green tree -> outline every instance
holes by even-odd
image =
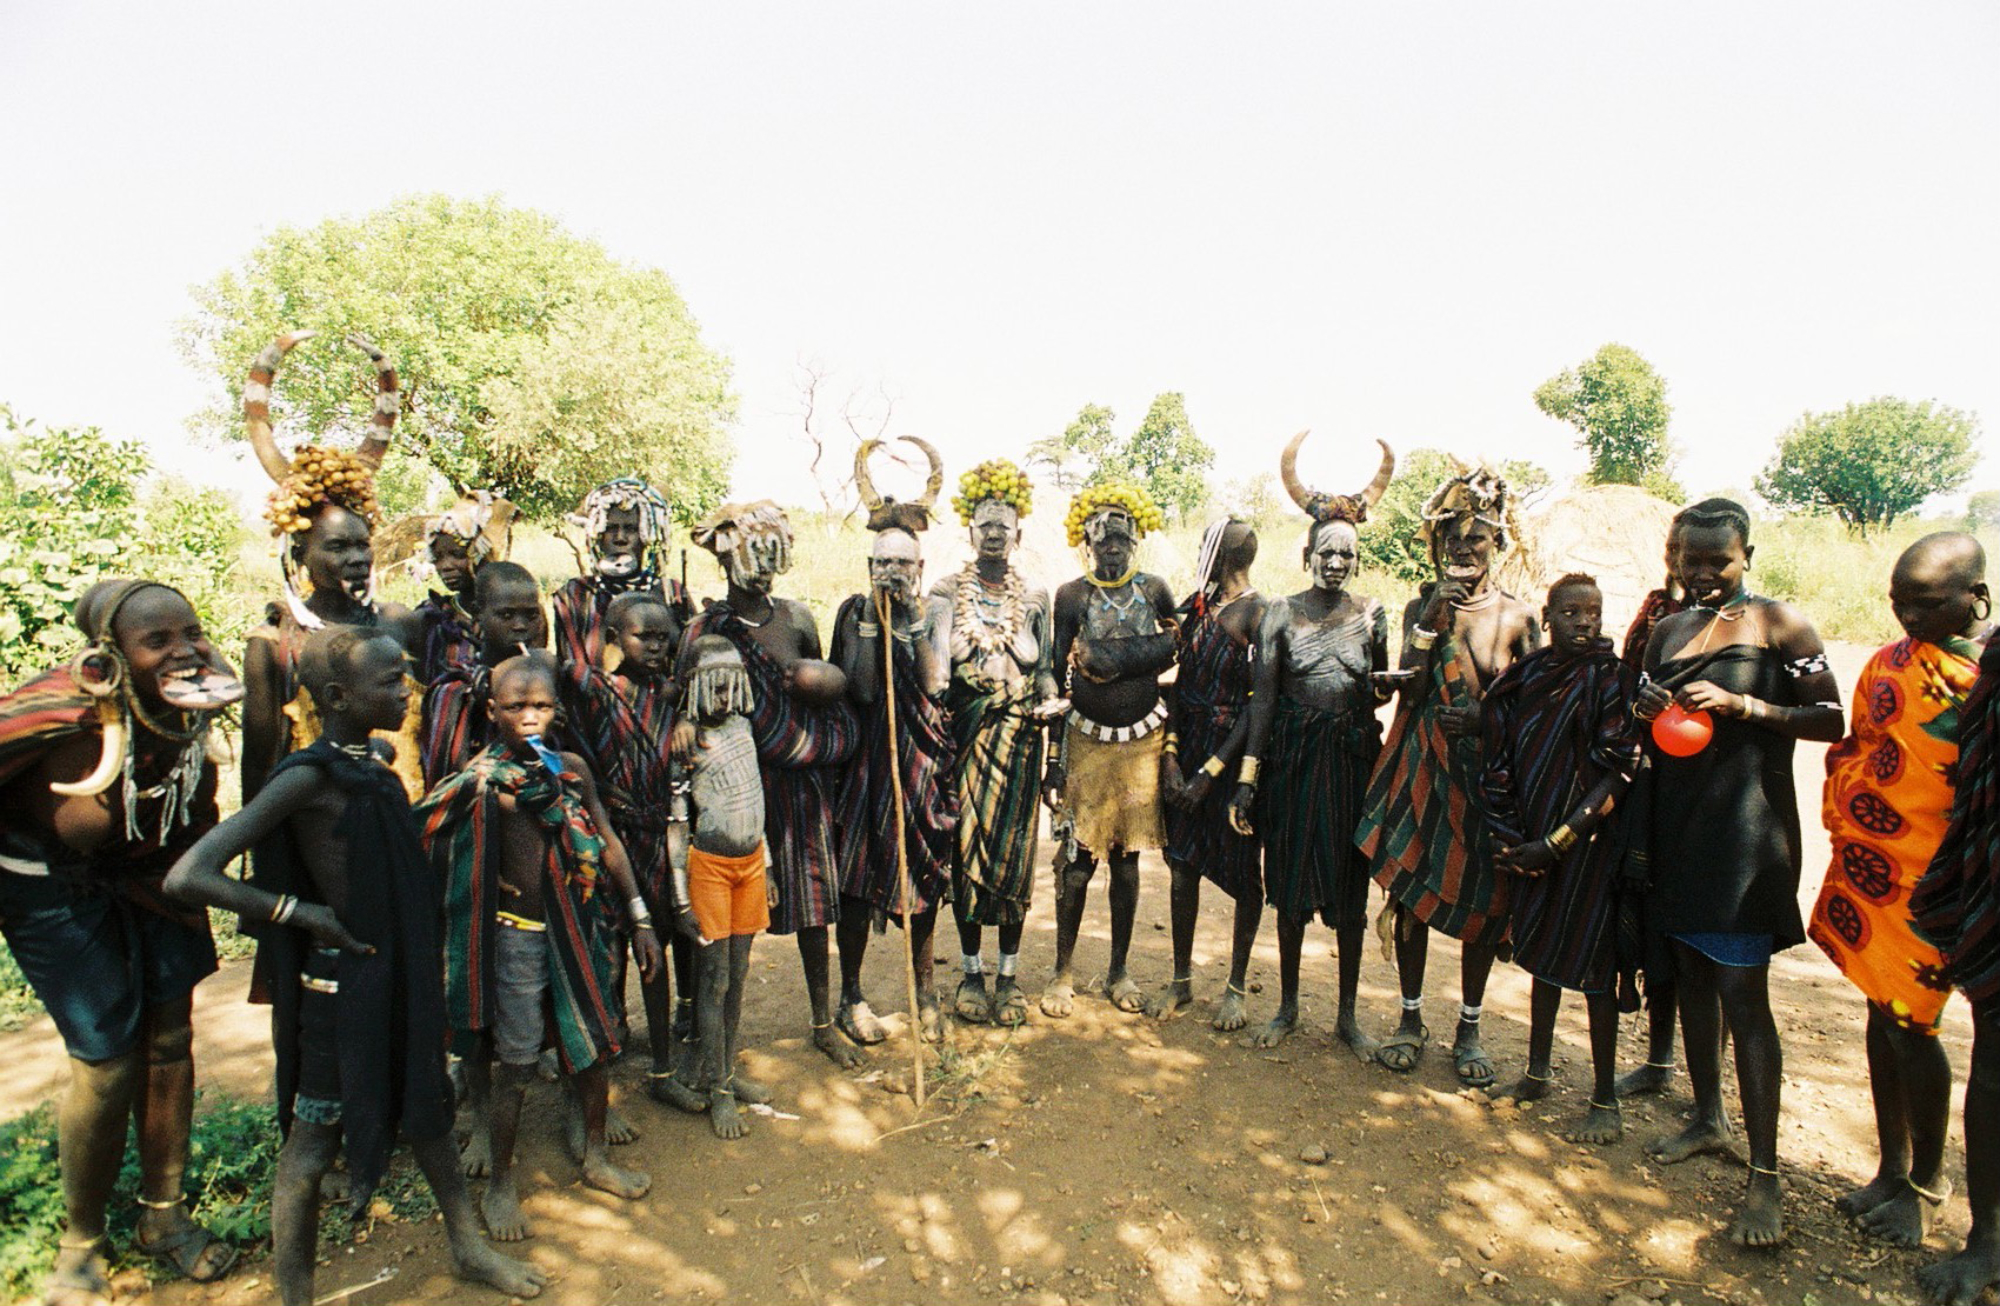
[[[1986,490],[1973,493],[1968,500],[1966,517],[1968,529],[2000,529],[2000,490]]]
[[[431,195],[405,198],[370,214],[275,231],[234,268],[195,290],[196,313],[181,326],[180,345],[191,363],[220,382],[223,397],[193,420],[197,432],[224,439],[241,438],[240,395],[250,361],[273,337],[289,329],[318,329],[324,338],[294,351],[279,375],[272,411],[280,432],[352,441],[366,422],[373,377],[356,354],[333,343],[352,330],[370,336],[398,366],[404,393],[396,445],[426,462],[457,488],[494,488],[543,521],[571,509],[591,486],[613,475],[643,473],[669,495],[685,518],[713,506],[731,456],[725,427],[735,413],[727,360],[707,346],[673,282],[661,271],[619,263],[597,242],[576,237],[549,216],[499,203]]]
[[[1574,426],[1591,462],[1589,477],[1597,483],[1645,485],[1647,477],[1670,470],[1675,452],[1667,436],[1671,410],[1664,380],[1638,352],[1614,342],[1602,346],[1592,358],[1549,379],[1534,391],[1534,402],[1545,414]]]
[[[1210,493],[1204,471],[1214,463],[1214,450],[1198,437],[1187,415],[1181,392],[1165,392],[1155,398],[1140,426],[1119,451],[1116,461],[1131,478],[1143,484],[1162,509],[1185,521],[1202,507]]]
[[[1031,443],[1026,454],[1028,465],[1046,467],[1055,486],[1066,493],[1076,490],[1093,478],[1106,459],[1114,455],[1118,442],[1113,430],[1114,412],[1103,406],[1087,402],[1061,435],[1046,437]]]
[[[69,618],[76,600],[96,581],[115,576],[144,576],[175,585],[188,596],[221,649],[235,649],[252,622],[254,601],[238,588],[240,552],[248,535],[237,512],[222,495],[174,483],[144,484],[151,463],[137,442],[112,440],[96,429],[44,428],[0,405],[0,589],[0,683],[10,683],[69,657],[83,640]]]
[[[1436,449],[1418,448],[1399,455],[1396,476],[1359,531],[1359,551],[1362,570],[1395,577],[1406,584],[1419,584],[1432,578],[1432,564],[1421,534],[1424,505],[1443,482],[1454,473],[1451,457]]]
[[[1971,474],[1976,458],[1972,445],[1977,423],[1972,416],[1949,407],[1879,396],[1836,412],[1803,415],[1781,438],[1778,451],[1756,482],[1757,491],[1777,507],[1806,511],[1830,511],[1853,532],[1864,534],[1871,528],[1887,526],[1932,495],[1957,489]]]

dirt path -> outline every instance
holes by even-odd
[[[1775,965],[1773,987],[1788,1059],[1781,1145],[1793,1239],[1774,1254],[1739,1251],[1721,1233],[1742,1167],[1709,1157],[1664,1170],[1643,1158],[1643,1142],[1676,1125],[1686,1094],[1628,1108],[1626,1142],[1605,1150],[1568,1145],[1560,1133],[1587,1100],[1588,1064],[1580,1003],[1566,1008],[1558,1036],[1558,1094],[1526,1110],[1462,1097],[1438,1051],[1409,1079],[1358,1064],[1330,1038],[1333,969],[1325,930],[1307,939],[1304,1032],[1271,1054],[1208,1028],[1227,967],[1227,913],[1212,894],[1196,944],[1196,1007],[1162,1026],[1085,997],[1076,1016],[1014,1033],[957,1028],[947,1052],[948,1091],[920,1115],[888,1083],[908,1076],[907,1045],[894,1040],[859,1074],[841,1074],[800,1040],[805,1004],[795,956],[785,940],[760,943],[746,1025],[750,1070],[773,1083],[789,1120],[756,1120],[748,1140],[725,1146],[693,1119],[645,1102],[638,1061],[619,1066],[620,1099],[645,1133],[620,1159],[652,1170],[653,1195],[630,1205],[581,1189],[555,1138],[553,1089],[537,1088],[529,1134],[531,1257],[556,1277],[546,1299],[569,1306],[721,1298],[833,1305],[983,1298],[1079,1303],[1460,1299],[1509,1303],[1621,1301],[1914,1302],[1913,1268],[1965,1234],[1964,1200],[1954,1200],[1924,1253],[1891,1252],[1862,1240],[1831,1209],[1831,1199],[1873,1173],[1858,998],[1810,944]],[[344,1302],[497,1300],[448,1278],[438,1229],[380,1223],[321,1271],[322,1294],[395,1273]],[[244,967],[205,984],[198,1009],[202,1082],[247,1095],[268,1090],[264,1014],[241,1005]],[[64,1074],[60,1049],[45,1019],[0,1040],[0,1114],[46,1096]],[[1528,981],[1504,967],[1489,990],[1488,1043],[1508,1083],[1525,1058]],[[1165,867],[1147,857],[1134,969],[1148,989],[1168,976]],[[216,1290],[166,1285],[152,1301],[247,1303],[270,1291],[261,1258]],[[1394,971],[1371,943],[1363,971],[1363,1016],[1379,1035],[1395,1011]],[[1801,749],[1809,896],[1826,861],[1814,814],[1820,749]],[[878,1010],[902,1008],[898,948],[873,948],[869,979]],[[1275,940],[1267,925],[1252,972],[1252,1020],[1266,1019],[1275,1003]],[[1457,950],[1441,939],[1433,952],[1432,1023],[1450,1020]],[[1054,948],[1044,879],[1023,958],[1037,981]],[[1109,928],[1098,893],[1078,959],[1086,977],[1105,961]],[[1965,1066],[1970,1027],[1956,1003],[1943,1035],[1955,1066]],[[1962,1138],[1954,1118],[1950,1173],[1962,1192]],[[1642,1029],[1628,1021],[1622,1055],[1642,1059]],[[1841,684],[1851,685],[1859,651],[1840,650]],[[1324,1148],[1325,1164],[1302,1163],[1307,1147]]]

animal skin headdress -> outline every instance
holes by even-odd
[[[698,721],[721,715],[748,715],[755,710],[754,689],[738,650],[726,640],[718,636],[716,644],[709,644],[707,636],[697,640],[694,647],[695,661],[689,673],[685,709],[688,715]]]
[[[485,489],[473,492],[431,522],[425,532],[425,557],[434,564],[433,547],[439,539],[452,539],[465,549],[469,562],[475,568],[487,561],[506,557],[510,548],[512,522],[518,511],[511,502]]]
[[[1513,498],[1505,479],[1485,464],[1469,468],[1453,459],[1454,474],[1441,485],[1424,506],[1421,536],[1428,546],[1436,548],[1439,526],[1454,519],[1471,517],[1495,529],[1497,547],[1506,548],[1517,531]]]
[[[1299,478],[1296,466],[1298,451],[1310,432],[1302,429],[1286,446],[1280,458],[1280,475],[1287,492],[1297,505],[1318,523],[1338,521],[1358,526],[1366,521],[1369,510],[1379,501],[1391,482],[1396,464],[1395,456],[1386,441],[1376,440],[1382,451],[1382,459],[1374,479],[1356,495],[1337,495],[1309,488]]]
[[[767,499],[746,503],[727,503],[715,509],[692,528],[691,539],[695,545],[714,554],[729,569],[749,570],[752,562],[761,559],[770,562],[774,574],[782,574],[790,569],[793,536],[787,513],[773,501]]]
[[[938,451],[925,440],[914,436],[902,436],[900,441],[913,445],[924,454],[930,470],[921,498],[912,504],[881,495],[875,488],[868,466],[870,457],[887,443],[876,439],[864,440],[856,450],[854,465],[855,484],[863,507],[868,511],[867,528],[875,532],[899,528],[914,535],[927,529],[932,517],[932,509],[943,485],[943,463]]]
[[[373,477],[387,451],[401,401],[397,372],[382,351],[360,334],[349,334],[345,341],[368,355],[376,370],[378,387],[368,433],[353,454],[316,445],[304,445],[290,458],[277,448],[270,419],[271,388],[279,364],[295,346],[316,336],[314,331],[295,331],[279,336],[254,359],[243,393],[243,411],[247,435],[260,464],[276,484],[264,513],[278,536],[304,534],[323,505],[338,505],[374,524],[378,516]]]
[[[616,509],[637,509],[641,569],[657,570],[657,555],[667,540],[671,524],[671,507],[664,495],[641,478],[628,476],[612,479],[598,486],[586,496],[570,520],[584,531],[594,554],[609,511]]]

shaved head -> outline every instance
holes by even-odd
[[[1947,531],[1929,534],[1912,543],[1898,558],[1894,573],[1898,577],[1946,582],[1969,588],[1985,580],[1986,560],[1983,548],[1976,538],[1965,532]]]

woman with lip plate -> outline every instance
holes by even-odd
[[[242,697],[243,687],[208,641],[188,600],[171,587],[146,580],[100,581],[78,600],[74,621],[92,643],[71,665],[44,672],[0,699],[0,934],[63,1037],[72,1070],[57,1111],[67,1221],[45,1297],[50,1303],[97,1302],[108,1299],[106,1210],[124,1153],[128,1124],[136,1126],[141,1178],[136,1240],[139,1251],[172,1260],[182,1274],[206,1283],[227,1273],[237,1253],[191,1220],[183,1196],[193,1101],[191,991],[217,964],[206,915],[166,899],[160,885],[177,856],[216,823],[215,774],[205,751],[212,713]]]
[[[380,350],[358,335],[347,340],[368,355],[376,370],[378,389],[370,431],[353,453],[307,444],[288,457],[276,445],[269,409],[272,382],[284,356],[317,333],[302,330],[279,337],[254,361],[242,396],[246,431],[260,464],[276,484],[264,510],[278,544],[283,583],[282,603],[273,605],[266,624],[250,632],[244,658],[246,695],[243,713],[242,791],[245,802],[256,795],[275,763],[320,733],[316,709],[297,672],[306,636],[313,631],[342,624],[383,630],[414,658],[421,652],[422,620],[406,606],[374,600],[374,528],[379,515],[373,476],[386,452],[401,398],[396,371]],[[383,737],[395,753],[393,765],[412,799],[423,795],[416,714],[411,714],[399,735]]]
[[[1653,796],[1644,834],[1652,881],[1645,905],[1651,948],[1675,976],[1685,1052],[1697,1110],[1689,1127],[1649,1148],[1663,1164],[1702,1153],[1735,1151],[1720,1089],[1722,1021],[1735,1042],[1737,1074],[1749,1144],[1749,1180],[1729,1236],[1743,1246],[1770,1247],[1785,1238],[1776,1150],[1782,1054],[1768,995],[1768,968],[1773,953],[1806,940],[1797,898],[1801,861],[1800,824],[1791,768],[1795,740],[1835,741],[1842,736],[1844,714],[1821,641],[1806,616],[1788,604],[1752,595],[1743,586],[1753,553],[1747,511],[1729,499],[1708,499],[1678,513],[1679,575],[1692,606],[1660,623],[1650,640],[1633,714],[1649,722],[1671,706],[1710,717],[1713,735],[1699,751],[1677,757],[1649,743]]]

